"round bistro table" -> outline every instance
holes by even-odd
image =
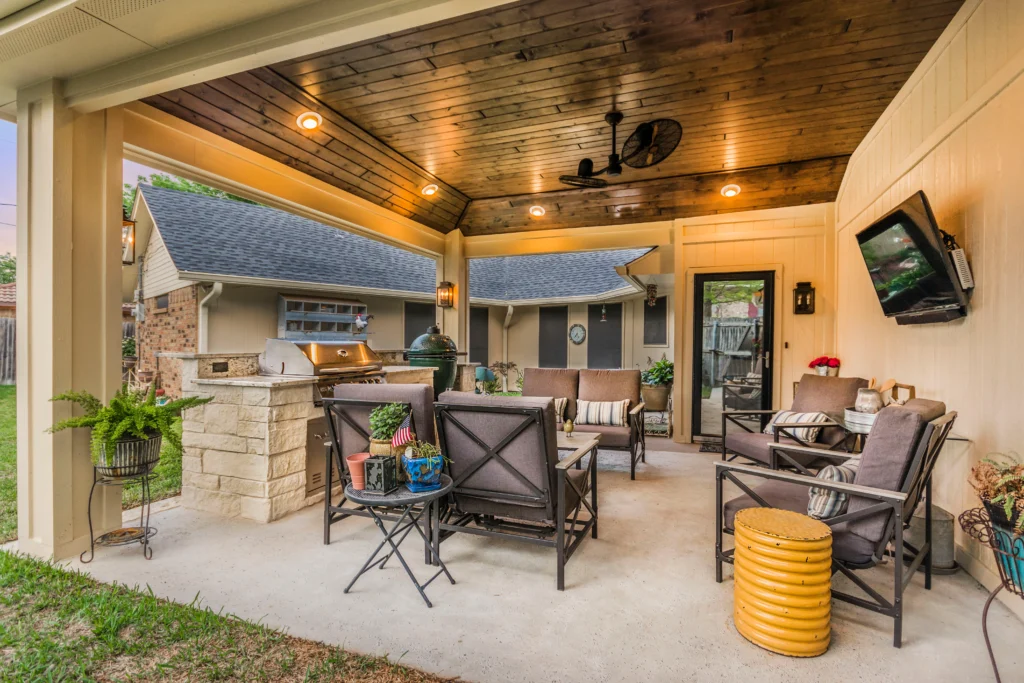
[[[454,586],[455,581],[440,558],[439,549],[439,523],[440,501],[453,487],[452,479],[442,473],[440,489],[424,492],[412,492],[404,484],[391,493],[382,495],[354,489],[351,484],[347,485],[344,492],[345,497],[354,503],[365,506],[384,538],[343,592],[347,594],[359,578],[373,567],[383,568],[392,555],[397,558],[427,606],[433,607],[425,592],[426,586],[443,573]],[[441,569],[423,584],[419,582],[399,550],[400,546],[414,528],[427,546],[428,555]],[[400,511],[399,517],[389,529],[374,508],[387,508]],[[377,558],[386,545],[391,547],[382,558]],[[429,533],[421,525],[426,515]]]

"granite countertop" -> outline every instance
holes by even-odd
[[[265,388],[310,385],[315,383],[319,378],[311,377],[300,377],[273,375],[250,375],[246,376],[217,378],[202,378],[194,380],[197,385],[231,386]],[[398,374],[412,372],[420,372],[426,370],[434,371],[438,368],[431,366],[385,366],[381,369],[387,374]]]

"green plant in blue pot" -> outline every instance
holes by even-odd
[[[441,487],[441,478],[444,462],[444,458],[438,449],[430,442],[416,441],[408,445],[402,459],[404,469],[408,477],[407,488],[413,492],[423,492],[436,490]]]

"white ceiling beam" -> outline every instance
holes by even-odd
[[[145,54],[66,80],[64,91],[69,105],[82,113],[125,103],[208,80],[358,42],[372,38],[504,4],[504,0],[321,0],[298,8],[219,31]]]

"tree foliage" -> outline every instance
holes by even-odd
[[[237,201],[248,204],[257,204],[251,200],[190,180],[160,173],[153,173],[148,177],[139,175],[136,182],[147,182],[157,187],[187,192],[204,196]],[[125,183],[123,193],[123,206],[127,214],[131,213],[135,197],[135,186],[129,183]]]
[[[6,253],[0,256],[0,284],[6,284],[15,282],[16,276],[16,256]]]
[[[173,427],[174,420],[184,410],[208,403],[213,398],[187,397],[171,401],[163,405],[156,405],[155,387],[153,383],[147,393],[130,389],[124,384],[107,405],[88,392],[66,392],[53,397],[51,401],[69,401],[77,404],[83,409],[83,415],[61,420],[47,430],[52,433],[71,428],[91,427],[91,444],[93,457],[96,462],[102,452],[113,453],[118,440],[128,437],[147,438],[159,433],[175,448],[181,449],[180,437]]]

